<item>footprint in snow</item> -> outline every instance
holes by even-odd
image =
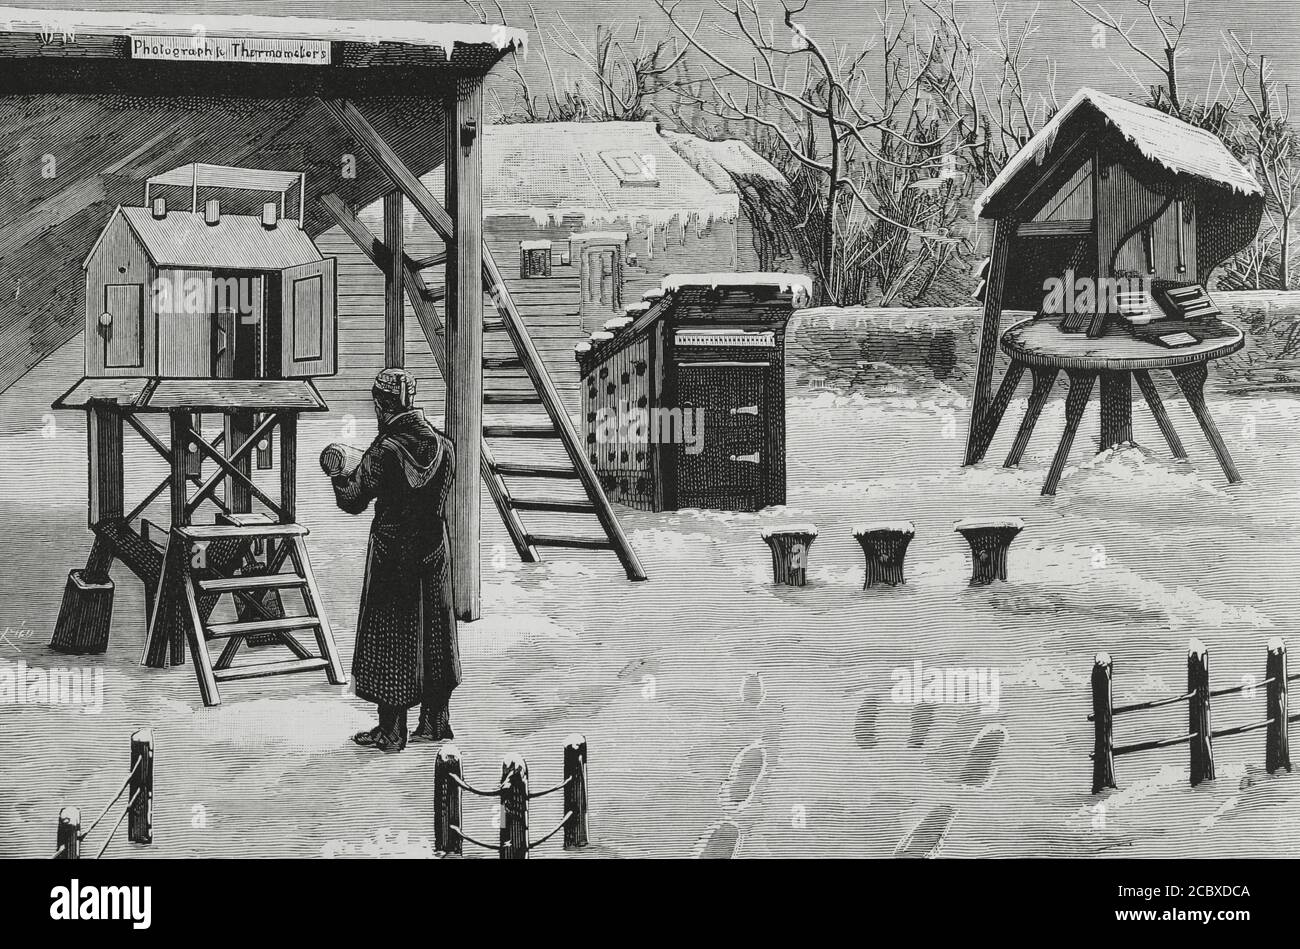
[[[699,847],[695,855],[697,859],[730,859],[734,857],[740,840],[740,831],[738,826],[730,820],[724,820],[713,826],[709,831]]]
[[[739,810],[748,806],[767,767],[767,755],[761,739],[741,750],[733,761],[727,778],[720,789],[720,802],[726,810]]]
[[[960,783],[969,787],[984,788],[989,786],[997,775],[998,769],[996,763],[1003,746],[1008,741],[1008,733],[1001,724],[990,724],[980,731],[970,745],[966,759],[958,778]]]
[[[920,748],[924,746],[936,718],[936,706],[929,704],[919,704],[912,707],[911,715],[911,729],[908,742],[908,746],[912,748]]]
[[[854,726],[854,739],[859,747],[865,749],[874,748],[877,743],[877,721],[880,710],[880,698],[873,695],[867,695],[863,700],[858,709]]]
[[[895,848],[894,856],[902,858],[932,858],[938,855],[946,840],[957,812],[952,805],[937,805],[930,810],[913,829],[906,834]]]

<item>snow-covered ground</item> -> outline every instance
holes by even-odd
[[[875,856],[940,847],[942,855],[1293,855],[1300,840],[1300,775],[1265,776],[1260,731],[1216,743],[1217,781],[1189,789],[1185,747],[1119,758],[1117,792],[1090,795],[1089,672],[1097,650],[1113,655],[1117,704],[1181,693],[1189,636],[1209,645],[1215,688],[1262,676],[1267,639],[1290,635],[1300,599],[1295,581],[1300,401],[1217,397],[1211,404],[1247,483],[1229,488],[1182,401],[1169,402],[1192,459],[1172,463],[1143,405],[1134,406],[1138,449],[1095,456],[1095,404],[1055,499],[1038,494],[1063,419],[1061,402],[1049,403],[1021,471],[1000,468],[1015,424],[1005,425],[983,466],[958,467],[965,426],[965,399],[939,385],[911,385],[904,376],[883,396],[791,390],[789,406],[789,506],[756,514],[624,512],[622,520],[652,580],[630,585],[610,554],[555,552],[543,565],[519,565],[485,502],[484,619],[461,630],[466,681],[453,700],[453,719],[470,782],[492,783],[507,751],[525,755],[536,786],[559,780],[564,737],[581,731],[589,740],[593,855]],[[0,664],[88,667],[104,671],[103,710],[0,705],[0,856],[52,853],[58,808],[76,803],[93,818],[125,775],[130,730],[151,724],[157,742],[155,844],[144,853],[162,856],[431,855],[433,749],[417,745],[391,757],[353,747],[347,737],[370,723],[371,707],[314,675],[226,684],[221,708],[203,709],[189,665],[156,672],[137,665],[143,637],[141,587],[119,566],[113,640],[102,658],[54,656],[46,648],[66,573],[86,556],[84,429],[71,417],[42,439],[39,408],[17,408],[0,435],[0,629]],[[350,662],[367,521],[336,512],[312,458],[341,433],[333,420],[304,422],[300,514],[344,659]],[[953,522],[980,515],[1021,516],[1027,526],[1011,550],[1009,582],[969,589],[969,556]],[[875,518],[915,522],[905,587],[862,590],[863,560],[851,527]],[[773,588],[762,525],[790,520],[817,524],[807,588]],[[922,669],[979,671],[1000,687],[980,702],[905,703],[894,686]],[[1182,706],[1119,719],[1118,742],[1182,733]],[[1215,700],[1217,728],[1262,717],[1263,693]],[[467,800],[465,829],[478,838],[494,838],[491,806]],[[534,802],[535,837],[559,820],[558,799]],[[555,839],[535,856],[562,855]]]

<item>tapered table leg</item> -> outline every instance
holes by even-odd
[[[1070,386],[1066,401],[1066,414],[1065,425],[1060,442],[1041,492],[1045,496],[1055,495],[1058,483],[1067,461],[1075,437],[1097,376],[1096,372],[1080,372],[1068,371]]]
[[[1230,483],[1239,483],[1243,480],[1235,466],[1227,447],[1214,421],[1205,401],[1203,389],[1207,374],[1207,366],[1203,363],[1177,368],[1171,370],[1186,398],[1192,411],[1215,454]]]
[[[1034,429],[1052,389],[1059,372],[1056,368],[1042,367],[1032,367],[1033,383],[1025,414],[1010,451],[1004,463],[1004,467],[1011,468],[1019,464],[1027,448]]]
[[[1184,459],[1188,456],[1186,451],[1168,415],[1151,376],[1147,370],[1135,370],[1133,374],[1149,409],[1175,458]]]
[[[1132,422],[1132,402],[1131,381],[1128,371],[1103,371],[1100,375],[1100,408],[1101,430],[1100,451],[1133,441]]]
[[[978,463],[984,456],[996,433],[1006,409],[1022,378],[1026,367],[1024,363],[1012,359],[1005,373],[996,394],[978,423],[974,458],[968,464]]]

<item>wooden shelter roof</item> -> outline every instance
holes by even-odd
[[[525,45],[524,33],[498,26],[400,21],[344,21],[290,17],[168,16],[140,13],[89,13],[0,7],[0,131],[7,145],[0,182],[0,391],[81,330],[82,261],[118,206],[139,204],[145,180],[191,162],[307,174],[303,231],[312,238],[335,224],[317,199],[332,191],[352,207],[363,207],[393,188],[385,174],[337,123],[321,100],[350,99],[416,175],[434,170],[443,160],[444,98],[458,77],[483,75],[506,54]],[[162,49],[174,38],[201,39],[206,58],[159,59],[135,44],[146,38]],[[240,60],[240,48],[253,55],[278,48],[326,59]]]

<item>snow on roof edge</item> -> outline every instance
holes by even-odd
[[[1118,131],[1146,157],[1173,172],[1190,174],[1228,186],[1245,195],[1263,195],[1263,189],[1251,173],[1234,158],[1213,134],[1151,108],[1085,87],[1079,90],[1056,115],[1022,146],[973,204],[972,215],[979,218],[994,198],[1032,162],[1040,163],[1053,144],[1059,130],[1070,116],[1086,103],[1091,105]],[[1249,187],[1238,178],[1216,177],[1175,164],[1156,154],[1115,116],[1116,104],[1126,109],[1144,109],[1163,120],[1184,126],[1188,133],[1204,138],[1208,147],[1219,149],[1240,174],[1250,182]]]
[[[189,35],[200,25],[208,35],[244,37],[265,36],[361,42],[392,42],[442,48],[450,60],[453,45],[492,45],[500,50],[515,49],[526,55],[528,35],[523,30],[498,24],[447,22],[434,23],[416,20],[337,19],[322,17],[253,15],[161,14],[127,10],[106,11],[54,10],[0,6],[0,32],[28,33],[43,32],[93,34],[106,31],[122,35],[173,32]]]

